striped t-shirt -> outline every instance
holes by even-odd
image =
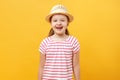
[[[79,51],[80,47],[78,40],[74,37],[73,36],[69,36],[66,40],[62,41],[55,41],[50,37],[45,38],[41,43],[40,46],[39,50],[41,53],[46,55],[46,59],[44,67],[42,80],[72,80],[73,70],[72,59],[73,55]]]

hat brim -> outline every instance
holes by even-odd
[[[50,22],[50,19],[53,15],[60,14],[67,16],[69,18],[69,22],[72,22],[73,20],[73,16],[71,14],[65,13],[53,13],[46,16],[46,21],[49,22]]]

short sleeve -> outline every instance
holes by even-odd
[[[73,42],[73,53],[78,53],[76,52],[80,51],[80,44],[76,38],[75,38]]]
[[[46,52],[46,42],[47,41],[43,40],[40,45],[39,50],[40,53],[45,54]]]

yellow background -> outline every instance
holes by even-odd
[[[77,37],[80,42],[81,46],[80,60],[81,74],[81,80],[120,80],[120,1],[118,0],[0,0],[0,80],[37,80],[38,69],[39,61],[40,59],[38,50],[40,42],[42,41],[42,39],[46,37],[48,33],[50,28],[50,24],[45,21],[45,17],[49,12],[52,6],[58,3],[61,3],[66,6],[71,13],[74,17],[74,21],[69,25],[69,29],[70,33],[76,37]]]

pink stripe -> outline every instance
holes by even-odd
[[[55,70],[45,70],[43,71],[47,74],[49,72],[66,72],[66,70],[65,69],[61,69],[60,71],[57,69],[53,69]],[[73,72],[70,70],[66,73],[70,73],[69,74]]]
[[[49,77],[51,78],[49,79],[60,78],[68,78],[66,75],[54,76],[53,75],[49,76],[47,74],[44,76]]]
[[[62,59],[67,58],[71,58],[71,56],[47,56],[47,58],[62,58],[60,59],[64,58]]]

